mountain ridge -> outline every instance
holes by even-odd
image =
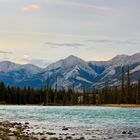
[[[64,89],[73,88],[73,86],[76,91],[81,91],[83,90],[83,86],[86,86],[88,91],[91,91],[93,86],[102,87],[103,87],[105,81],[108,80],[110,85],[110,86],[115,85],[120,85],[121,83],[121,67],[124,66],[126,70],[129,64],[130,68],[130,73],[132,78],[132,82],[136,82],[138,77],[140,76],[140,53],[137,53],[133,55],[118,55],[115,57],[107,61],[86,61],[80,58],[73,55],[71,55],[54,63],[51,64],[45,68],[41,68],[36,66],[32,64],[27,64],[23,65],[14,63],[9,61],[4,61],[0,62],[0,81],[2,81],[8,85],[13,86],[27,87],[28,86],[35,88],[42,88],[46,85],[47,81],[49,82],[49,86],[53,88],[56,88],[56,84],[58,89]]]

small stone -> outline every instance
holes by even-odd
[[[80,137],[80,140],[84,140],[85,138],[84,137]]]
[[[25,125],[29,125],[29,123],[27,122],[25,122]]]
[[[14,136],[14,132],[13,134],[12,132],[7,135],[9,136]]]
[[[48,139],[44,137],[42,138],[40,139],[42,140],[46,140]]]
[[[23,128],[26,129],[30,127],[28,125],[24,125]]]
[[[18,139],[14,136],[9,136],[9,139],[12,140],[16,140]]]
[[[77,134],[72,134],[72,136],[75,136]]]
[[[50,140],[60,140],[56,137],[51,137]]]
[[[72,136],[67,136],[66,139],[72,139]]]
[[[36,137],[34,137],[33,140],[40,140]]]
[[[15,128],[20,129],[22,129],[22,125],[15,125]]]
[[[70,130],[66,127],[63,127],[62,131],[63,130],[65,131]]]
[[[130,135],[132,135],[132,132],[130,131],[127,133]]]
[[[48,132],[46,134],[51,135],[55,135],[57,134],[52,132]]]
[[[20,133],[16,131],[13,132],[15,136],[21,135],[20,134]]]
[[[10,128],[9,130],[12,132],[16,131],[16,128]]]
[[[129,135],[128,137],[132,139],[133,137],[133,139],[139,137],[136,135]]]
[[[61,137],[59,137],[59,140],[63,140],[63,138]]]
[[[126,131],[123,131],[122,134],[126,134]]]
[[[44,135],[44,134],[40,132],[39,135],[42,135],[40,136]]]
[[[68,133],[63,134],[66,136],[70,134]]]
[[[11,125],[9,121],[4,121],[3,123],[2,121],[2,125],[5,127],[11,127]]]

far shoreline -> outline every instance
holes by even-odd
[[[103,106],[103,107],[140,108],[140,104],[103,104],[103,105],[99,105],[99,106]],[[98,106],[98,105],[97,106]]]
[[[116,108],[114,107],[127,108],[140,108],[140,104],[106,104],[92,105],[81,105],[83,104],[79,105],[47,105],[43,106],[45,105],[42,105],[38,104],[40,105],[33,104],[21,105],[7,104],[0,104],[0,108],[2,106],[31,106],[42,107],[40,106],[44,107],[48,107],[46,106],[51,107],[51,106],[54,107],[52,106],[61,107],[112,107]]]

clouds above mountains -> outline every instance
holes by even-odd
[[[46,42],[45,45],[47,45],[47,46],[56,48],[59,47],[68,47],[77,48],[82,46],[86,46],[84,44],[80,43],[60,43],[50,42]]]
[[[53,62],[72,54],[80,57],[86,60],[105,60],[109,59],[118,54],[128,54],[130,55],[134,53],[140,52],[140,8],[140,0],[128,0],[126,1],[118,0],[61,0],[2,0],[0,2],[0,17],[1,21],[0,26],[0,59],[11,59],[11,61],[22,63],[37,63],[43,65],[49,60]]]
[[[24,64],[33,64],[39,67],[43,67],[42,68],[49,66],[48,65],[52,62],[47,59],[37,58],[31,58],[29,54],[24,54],[26,55],[22,55],[24,56],[18,60],[17,59],[17,63]]]
[[[102,39],[92,39],[90,40],[85,40],[85,42],[92,43],[100,43],[107,44],[111,43],[114,44],[118,44],[131,45],[140,45],[140,40],[133,40],[135,39],[131,40],[133,39],[127,40],[116,40]]]
[[[29,60],[29,63],[33,64],[40,67],[45,68],[50,64],[52,63],[52,62],[46,59],[33,59]]]
[[[13,52],[5,51],[1,51],[0,49],[0,54],[13,54]]]
[[[42,7],[43,9],[43,5],[41,4],[30,4],[32,5],[27,5],[22,7],[21,10],[22,11],[28,12],[31,11],[36,11],[41,9]]]

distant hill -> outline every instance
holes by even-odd
[[[58,89],[64,89],[73,88],[77,91],[82,91],[84,87],[87,91],[91,91],[92,87],[95,86],[100,87],[100,88],[104,86],[105,81],[108,80],[110,85],[110,86],[115,85],[120,85],[121,83],[121,67],[124,66],[126,70],[129,65],[130,67],[131,78],[132,82],[137,82],[137,80],[140,76],[140,53],[138,53],[131,56],[125,55],[119,55],[108,61],[92,61],[88,62],[81,59],[77,57],[72,55],[67,57],[68,58],[63,59],[51,64],[45,68],[40,68],[32,64],[22,65],[17,64],[7,61],[0,62],[0,81],[2,81],[6,84],[12,86],[27,87],[29,86],[35,88],[42,88],[48,83],[48,87],[56,88],[56,83]]]

